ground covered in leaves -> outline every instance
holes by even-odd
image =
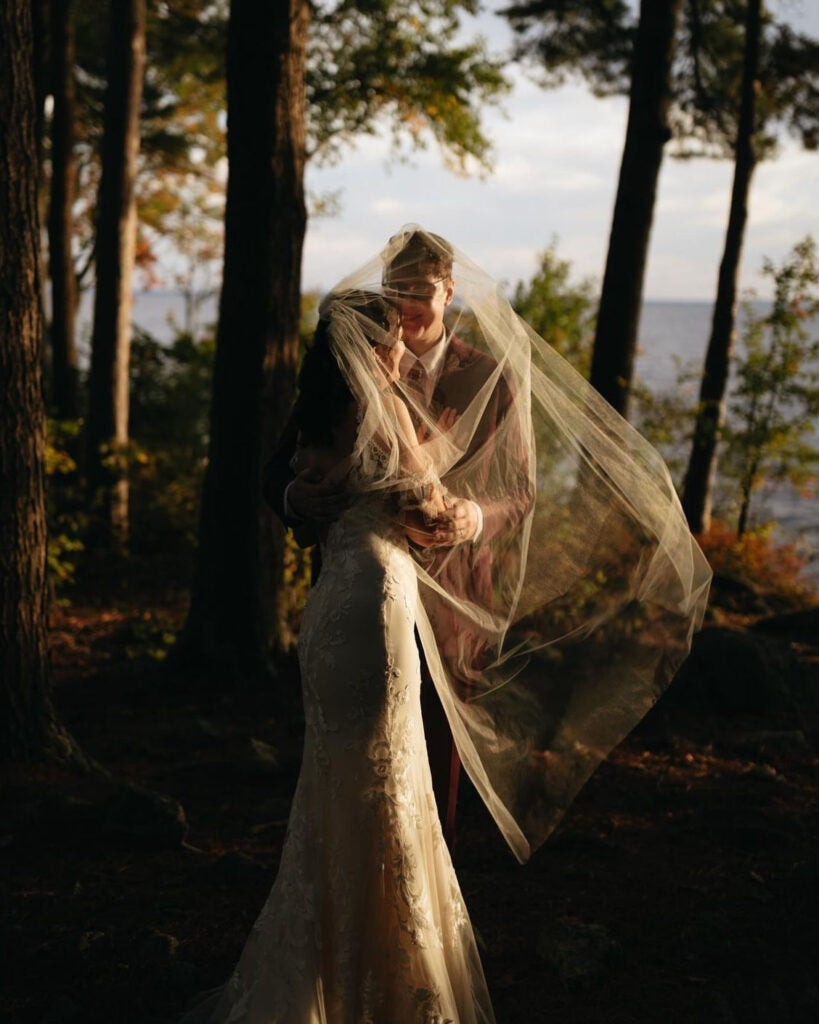
[[[115,611],[76,607],[54,615],[53,648],[57,708],[84,749],[111,773],[110,779],[50,773],[5,778],[0,810],[0,854],[11,871],[4,921],[0,1018],[18,1024],[154,1024],[173,1020],[195,992],[225,980],[273,880],[299,764],[298,682],[292,669],[260,692],[228,679],[209,683],[181,676],[157,658],[180,619],[181,604],[158,611],[124,605]],[[762,1024],[819,1021],[819,715],[786,708],[764,718],[704,717],[650,725],[628,739],[594,775],[551,840],[523,868],[516,864],[473,792],[462,792],[456,868],[476,928],[499,1024]],[[174,803],[163,804],[164,826],[149,824],[142,789],[166,795],[184,807],[184,822]]]

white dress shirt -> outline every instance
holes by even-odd
[[[401,360],[399,368],[401,378],[406,379],[413,368],[417,364],[421,364],[426,375],[425,393],[424,397],[427,405],[431,403],[435,388],[443,366],[448,345],[448,338],[445,331],[438,342],[419,357],[406,348]]]

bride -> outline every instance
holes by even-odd
[[[314,341],[303,362],[293,420],[298,433],[295,469],[346,493],[346,507],[319,531],[323,567],[304,611],[299,647],[306,729],[303,759],[277,878],[229,981],[183,1018],[186,1024],[488,1024],[495,1021],[472,931],[436,813],[420,708],[421,652],[438,693],[464,766],[519,861],[544,840],[594,767],[650,707],[681,661],[703,613],[710,573],[684,522],[669,476],[657,454],[513,313],[497,286],[462,255],[453,251],[459,290],[446,327],[458,365],[445,366],[455,398],[443,408],[399,376],[403,348],[401,313],[392,284],[408,238],[423,234],[433,246],[442,240],[413,227],[393,239],[377,258],[339,284],[322,304]],[[440,546],[450,509],[465,500],[481,507],[482,530],[468,544]]]

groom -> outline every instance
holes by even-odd
[[[400,369],[402,380],[416,391],[435,416],[445,409],[455,416],[463,412],[496,368],[495,360],[448,332],[444,324],[444,313],[455,295],[452,246],[439,236],[417,229],[391,239],[394,253],[384,272],[384,293],[400,305],[405,352]],[[441,549],[442,555],[457,545],[471,585],[483,594],[492,595],[490,551],[480,543],[496,533],[510,512],[496,501],[486,503],[450,496],[450,507],[431,528],[419,525],[408,532],[410,541],[424,548]],[[297,439],[286,429],[278,450],[264,469],[264,494],[269,504],[289,527],[334,520],[346,505],[346,496],[339,485],[329,485],[309,474],[294,475],[288,466]],[[453,848],[455,832],[455,811],[460,773],[460,763],[442,705],[422,658],[421,704],[434,792],[447,844]],[[511,401],[507,387],[496,385],[465,458],[491,438]]]

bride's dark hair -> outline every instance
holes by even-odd
[[[353,400],[353,396],[342,374],[330,345],[333,329],[333,317],[326,315],[320,318],[311,344],[304,356],[298,376],[298,394],[295,407],[295,418],[302,444],[332,446],[335,432]],[[369,343],[375,345],[378,332],[395,335],[401,321],[400,311],[396,305],[375,292],[358,291],[337,296],[346,309],[361,318],[372,321],[376,329],[373,336],[368,336]]]

